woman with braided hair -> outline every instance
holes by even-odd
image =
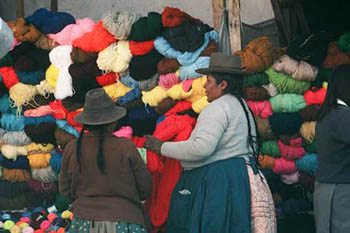
[[[175,142],[162,142],[153,137],[147,137],[145,147],[164,156],[180,160],[182,164],[184,171],[172,194],[166,233],[212,233],[216,232],[225,233],[277,233],[274,207],[271,193],[265,179],[259,169],[257,163],[257,158],[259,153],[258,146],[256,125],[252,114],[242,96],[243,74],[239,57],[217,53],[212,53],[210,60],[209,68],[196,70],[199,73],[206,74],[208,78],[205,87],[209,104],[200,114],[195,127],[189,139],[185,141]]]
[[[78,139],[70,141],[66,146],[64,150],[59,180],[59,189],[61,194],[71,200],[74,217],[71,225],[70,232],[75,233],[122,233],[132,232],[139,233],[146,232],[146,222],[142,202],[150,195],[152,187],[151,177],[145,165],[134,144],[128,139],[114,136],[113,133],[118,121],[126,115],[126,109],[115,105],[111,99],[101,87],[89,91],[86,95],[83,111],[76,116],[75,120],[84,126]]]

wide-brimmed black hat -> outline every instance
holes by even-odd
[[[116,121],[120,119],[126,115],[126,109],[122,107],[116,106],[110,97],[106,93],[103,88],[97,88],[88,91],[85,98],[84,108],[83,112],[82,112],[75,117],[75,121],[83,124],[90,125],[98,125],[111,123]]]
[[[209,66],[210,67],[206,68],[197,69],[196,72],[202,74],[220,73],[237,74],[243,74],[241,60],[239,56],[223,54],[224,53],[212,53],[210,57]]]

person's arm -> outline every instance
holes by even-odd
[[[59,191],[61,195],[71,200],[73,199],[73,196],[71,192],[72,175],[71,174],[69,171],[69,166],[72,150],[72,142],[68,144],[67,145],[63,153],[62,162],[61,168],[59,176]]]
[[[207,107],[200,115],[197,122],[196,126],[192,132],[191,136],[188,140],[184,141],[176,142],[166,142],[161,145],[161,154],[165,156],[183,161],[198,161],[203,160],[212,155],[216,148],[222,136],[228,125],[228,117],[222,106],[220,104],[216,104]]]
[[[143,200],[150,196],[152,189],[152,180],[151,176],[146,167],[145,164],[142,159],[136,148],[132,143],[130,146],[130,153],[129,158],[132,170],[135,178],[136,186],[140,199]]]

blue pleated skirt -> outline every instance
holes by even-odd
[[[173,192],[171,202],[166,233],[251,233],[251,224],[250,193],[249,178],[245,160],[242,158],[230,158],[230,159],[219,161],[202,167],[187,171],[184,171]]]

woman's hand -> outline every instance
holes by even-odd
[[[145,140],[144,146],[145,148],[152,151],[157,154],[161,154],[161,147],[163,143],[163,142],[156,138],[152,136],[148,135],[144,136],[146,137],[146,142]]]

